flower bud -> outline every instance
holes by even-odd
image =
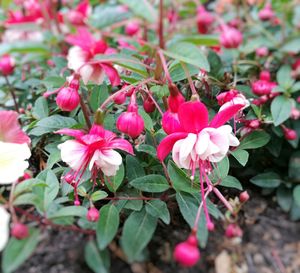
[[[26,172],[25,172],[23,176],[18,179],[18,183],[20,183],[28,179],[31,179],[32,177],[32,175],[30,173]]]
[[[249,200],[250,196],[249,198],[249,195],[247,191],[242,191],[244,192],[240,193],[239,198],[240,202],[244,203]]]
[[[285,139],[288,140],[295,140],[297,137],[297,132],[294,130],[289,128],[283,127],[283,131]]]
[[[298,120],[300,117],[300,112],[297,108],[293,107],[291,111],[290,118],[294,120]]]
[[[125,92],[121,92],[121,93],[114,97],[113,100],[116,104],[121,105],[126,101],[126,96]]]
[[[143,105],[143,107],[145,111],[145,112],[150,113],[154,112],[155,108],[155,105],[151,98],[149,96],[144,100]]]
[[[243,232],[240,227],[236,224],[229,224],[226,229],[225,234],[226,237],[231,238],[238,237],[242,237],[243,233]]]
[[[268,56],[269,52],[267,47],[259,47],[261,48],[257,48],[255,52],[258,57],[264,57]]]
[[[76,25],[80,25],[84,24],[84,19],[85,19],[84,15],[76,10],[70,10],[67,14],[67,19],[71,24]]]
[[[18,223],[14,223],[11,230],[11,235],[17,239],[20,240],[27,238],[29,235],[29,230],[27,226],[19,222]]]
[[[99,218],[100,215],[98,210],[94,207],[92,207],[88,210],[87,215],[86,217],[88,221],[93,222],[97,222]]]
[[[199,261],[200,257],[200,252],[197,246],[197,239],[192,235],[193,238],[191,240],[190,238],[186,241],[178,244],[175,248],[173,255],[174,259],[183,266],[187,267],[191,267],[193,266]]]
[[[208,231],[214,231],[215,227],[214,223],[213,222],[209,222],[208,221],[207,226]]]
[[[260,96],[265,95],[267,95],[271,93],[273,87],[274,87],[270,82],[263,80],[260,80],[253,82],[251,86],[252,86],[252,92],[256,95]]]
[[[223,28],[222,32],[220,36],[220,42],[222,46],[228,49],[233,48],[237,48],[241,44],[243,40],[243,36],[241,32],[235,28],[234,28],[227,26],[223,26]]]
[[[256,119],[255,120],[251,120],[248,125],[250,128],[254,129],[258,129],[260,126],[260,121]]]
[[[180,123],[179,118],[177,113],[174,113],[168,110],[163,114],[162,121],[162,125],[163,129],[167,134],[171,134],[175,132],[181,131],[182,128]]]
[[[259,11],[258,15],[260,20],[265,21],[272,19],[274,17],[274,13],[272,9],[272,7],[270,3],[267,3],[263,9]]]
[[[260,72],[259,79],[265,81],[270,82],[271,78],[271,75],[269,71],[265,70],[264,70]]]
[[[116,124],[117,129],[121,132],[126,134],[133,138],[137,137],[141,134],[144,129],[144,123],[143,119],[138,113],[138,107],[135,101],[135,94],[133,93],[132,97],[131,95],[131,100],[126,112],[122,113],[118,118]]]
[[[75,200],[74,203],[75,206],[80,206],[81,204],[79,200]]]
[[[214,18],[203,6],[199,6],[197,10],[197,20],[198,32],[202,34],[206,34],[208,31],[209,26],[213,23],[214,19]]]
[[[14,59],[11,56],[7,55],[3,55],[0,59],[0,73],[5,76],[7,76],[13,73],[14,69],[15,63]]]
[[[65,87],[60,90],[56,98],[56,102],[58,106],[62,111],[66,111],[70,112],[76,109],[78,106],[80,102],[80,97],[78,91],[75,90],[70,87]]]
[[[125,32],[127,35],[132,36],[134,35],[139,31],[140,27],[138,22],[134,21],[130,22],[125,26]]]

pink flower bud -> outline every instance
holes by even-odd
[[[222,32],[220,36],[220,42],[222,46],[229,49],[232,48],[236,48],[240,46],[243,41],[243,36],[241,32],[235,28],[234,28],[227,26],[223,26],[223,28]]]
[[[214,19],[214,18],[203,6],[199,6],[197,10],[197,20],[198,32],[202,34],[206,34],[208,31],[209,26],[213,23]]]
[[[26,172],[25,172],[23,176],[18,179],[18,183],[20,183],[28,179],[31,179],[32,177],[32,175],[30,173]]]
[[[181,131],[181,126],[178,115],[177,113],[174,113],[168,110],[163,114],[162,121],[162,125],[163,129],[167,134],[171,134],[175,132]]]
[[[300,112],[297,108],[293,107],[291,111],[291,113],[290,118],[296,120],[298,120],[300,117]]]
[[[138,107],[135,101],[135,94],[133,93],[132,97],[131,95],[131,100],[126,112],[122,113],[118,118],[116,124],[117,129],[121,132],[126,134],[133,138],[137,137],[141,134],[144,129],[144,123],[143,119],[138,113]]]
[[[134,35],[139,31],[140,27],[138,22],[134,21],[131,22],[130,22],[126,25],[125,29],[125,33],[130,36],[133,36]]]
[[[251,86],[252,86],[252,92],[258,96],[267,95],[271,93],[272,89],[274,86],[268,82],[264,80],[260,80],[253,82]]]
[[[27,238],[29,235],[29,230],[27,226],[23,224],[18,222],[19,223],[14,223],[11,230],[11,235],[17,239],[20,240]]]
[[[145,112],[150,113],[151,113],[155,111],[155,105],[151,98],[149,96],[144,100],[143,105],[143,107],[145,111]]]
[[[56,102],[58,106],[61,110],[70,112],[76,109],[78,106],[80,102],[80,97],[78,91],[75,90],[69,87],[65,87],[60,90],[56,98]]]
[[[75,206],[80,206],[81,204],[79,200],[75,200],[74,203]]]
[[[0,73],[5,76],[7,76],[13,73],[14,69],[15,63],[14,59],[11,56],[7,55],[3,55],[0,59]]]
[[[186,241],[178,244],[175,248],[173,255],[174,259],[183,266],[187,267],[191,267],[193,266],[199,261],[200,257],[200,252],[197,246],[197,239],[196,242],[196,246],[195,244],[190,242],[190,238]],[[193,240],[194,242],[194,237]]]
[[[226,229],[225,234],[226,237],[231,238],[238,237],[242,237],[243,233],[243,232],[240,227],[236,224],[229,224]]]
[[[254,129],[258,129],[260,126],[260,121],[256,119],[255,120],[251,120],[248,125],[250,128]]]
[[[259,20],[266,21],[272,19],[274,17],[274,13],[272,9],[272,7],[270,3],[267,3],[263,9],[258,13],[259,18],[261,19]]]
[[[85,18],[83,14],[75,10],[70,10],[67,14],[67,19],[71,24],[76,25],[80,25],[84,24],[84,20]]]
[[[100,215],[98,210],[94,207],[91,207],[88,211],[87,216],[86,216],[88,221],[93,222],[97,222],[99,218]]]
[[[294,130],[289,128],[283,127],[283,131],[285,139],[288,140],[295,140],[297,137],[297,132]]]
[[[292,65],[293,70],[297,70],[300,69],[300,58],[296,59],[296,60]]]
[[[66,181],[69,185],[70,183],[70,185],[74,183],[74,175],[70,174],[72,173],[68,173],[63,177],[64,181]]]
[[[121,92],[121,93],[114,97],[113,100],[116,104],[121,105],[126,101],[126,96],[125,92]]]
[[[260,57],[264,57],[268,56],[269,52],[267,47],[259,47],[261,48],[257,48],[256,51],[255,50],[257,56]]]
[[[179,106],[183,103],[185,102],[185,100],[183,96],[179,91],[175,96],[171,94],[168,98],[168,102],[169,110],[175,113],[179,112],[178,111]]]
[[[259,76],[260,80],[268,81],[268,83],[271,79],[271,75],[269,71],[265,70],[261,71]]]
[[[213,222],[209,222],[208,221],[207,226],[208,231],[214,231],[215,227],[214,223]]]
[[[242,191],[244,192],[240,193],[239,198],[240,202],[244,203],[249,200],[250,196],[249,198],[249,195],[247,191]]]

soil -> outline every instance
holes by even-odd
[[[181,226],[167,226],[159,225],[154,237],[149,246],[149,262],[141,263],[127,264],[120,250],[116,244],[110,245],[111,259],[111,273],[205,273],[300,273],[300,223],[290,221],[287,215],[281,211],[273,201],[257,194],[253,196],[244,207],[239,220],[244,232],[243,239],[228,239],[224,237],[224,230],[220,226],[210,236],[207,248],[201,252],[202,256],[200,262],[194,267],[189,269],[180,267],[172,261],[172,250],[175,244],[186,239],[189,233],[189,228],[181,222]],[[43,234],[44,238],[34,254],[16,273],[92,273],[84,262],[83,245],[87,238],[83,235],[67,231],[56,231],[46,230]]]

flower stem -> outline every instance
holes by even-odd
[[[84,117],[85,120],[88,127],[89,128],[91,128],[92,125],[90,120],[89,118],[90,114],[89,116],[89,111],[83,99],[81,94],[79,94],[80,98],[80,104]]]
[[[159,19],[158,30],[159,40],[159,44],[160,48],[164,49],[164,34],[163,23],[164,9],[163,4],[163,0],[160,0],[159,3]]]
[[[190,74],[186,66],[187,65],[181,62],[180,63],[187,77],[191,90],[193,95],[197,95],[197,92],[194,85]]]
[[[11,85],[7,76],[4,76],[6,83],[8,87],[10,93],[14,102],[15,109],[19,114],[19,108],[15,93],[15,90],[13,86]]]

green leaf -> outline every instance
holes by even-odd
[[[153,129],[153,122],[151,118],[143,109],[139,109],[139,113],[142,117],[144,121],[145,128],[149,131],[152,131]]]
[[[56,176],[52,170],[48,170],[47,173],[46,180],[45,182],[47,186],[45,187],[44,194],[44,210],[46,211],[49,207],[57,195],[59,191],[59,184],[58,180]]]
[[[157,218],[154,217],[147,213],[145,209],[138,212],[134,212],[129,216],[125,222],[121,239],[121,244],[124,251],[130,262],[134,261],[141,252],[146,246],[151,239],[157,225]]]
[[[245,166],[247,164],[249,157],[249,153],[246,151],[241,149],[237,149],[235,150],[230,152],[233,157],[243,166]]]
[[[169,68],[170,75],[172,79],[173,82],[176,82],[181,81],[188,78],[183,68],[181,63],[179,61],[175,60],[176,61],[173,61]],[[187,64],[186,63],[186,68],[191,76],[196,75],[199,73],[199,68],[193,65]],[[168,96],[169,92],[167,88],[164,90],[168,93],[165,93],[166,96]],[[167,87],[166,84],[165,86]]]
[[[277,201],[280,206],[284,212],[288,212],[291,208],[293,199],[292,190],[287,188],[283,185],[282,185],[277,189],[276,193]]]
[[[295,202],[299,207],[300,205],[300,185],[298,185],[294,188],[293,193],[293,197]]]
[[[123,181],[125,174],[124,165],[122,164],[121,163],[120,167],[115,176],[111,177],[105,177],[105,181],[106,185],[111,192],[116,192],[118,188],[119,188]]]
[[[90,241],[86,244],[84,252],[85,260],[87,264],[91,270],[96,273],[109,273],[110,262],[109,258],[109,254],[108,250],[100,251],[99,250],[96,245],[94,241]]]
[[[216,35],[204,35],[194,34],[192,35],[179,37],[178,40],[178,41],[182,42],[186,42],[191,43],[197,45],[214,46],[219,45],[219,37]]]
[[[170,214],[168,209],[166,203],[160,200],[149,200],[151,201],[147,201],[145,208],[146,208],[146,212],[153,216],[153,217],[160,218],[164,223],[169,224],[170,222]]]
[[[288,173],[289,177],[292,181],[296,181],[299,182],[300,180],[300,171],[299,173],[300,165],[300,151],[297,151],[291,154],[289,161]]]
[[[247,150],[248,149],[256,149],[261,147],[267,144],[270,140],[270,135],[267,133],[263,131],[255,131],[245,137],[241,142],[239,146],[239,149],[243,149]]]
[[[40,230],[31,228],[29,237],[26,238],[22,240],[18,240],[18,239],[12,237],[9,241],[2,255],[2,269],[3,273],[12,273],[29,258],[34,251],[38,243],[39,239],[39,231]]]
[[[101,5],[97,5],[89,19],[89,23],[94,27],[100,29],[102,29],[115,23],[125,20],[129,18],[129,13],[124,11],[121,6]]]
[[[222,179],[226,177],[227,177],[229,170],[229,162],[228,157],[224,157],[221,161],[217,163],[217,168],[215,170],[213,175],[216,176],[217,179]]]
[[[120,3],[124,4],[129,7],[129,9],[133,11],[134,14],[145,19],[151,23],[153,23],[157,21],[157,12],[147,0],[119,0]]]
[[[155,85],[150,88],[150,89],[154,94],[160,98],[165,97],[163,96],[168,96],[169,94],[169,90],[167,85]]]
[[[211,70],[210,69],[209,64],[206,57],[205,56],[199,48],[193,44],[185,42],[180,42],[171,46],[168,50],[169,51],[164,51],[164,54],[170,57],[185,63],[197,66],[198,67],[207,71]]]
[[[119,213],[116,207],[112,204],[107,204],[101,208],[99,221],[97,223],[96,230],[97,242],[98,246],[101,250],[103,249],[112,241],[116,234],[118,230],[119,224]]]
[[[129,181],[130,181],[136,178],[144,176],[145,174],[144,170],[139,161],[134,157],[130,155],[127,155],[126,158],[126,175]]]
[[[235,188],[239,190],[243,190],[243,188],[241,184],[238,179],[232,176],[228,175],[228,176],[224,178],[220,184],[220,186],[228,187],[231,188]]]
[[[139,146],[138,144],[137,151],[146,153],[150,155],[155,158],[157,158],[157,154],[156,150],[153,146],[145,144],[140,144]]]
[[[64,207],[53,213],[49,215],[48,216],[49,220],[50,219],[65,217],[72,216],[85,217],[87,213],[87,208],[86,208],[82,206],[67,206],[69,207]]]
[[[32,110],[32,114],[34,118],[39,120],[43,118],[46,118],[49,114],[48,104],[47,100],[43,97],[39,97],[35,102],[34,106]]]
[[[163,192],[169,189],[169,185],[165,177],[161,176],[162,175],[150,174],[152,175],[148,175],[141,177],[135,179],[130,182],[130,185],[139,190],[147,192]]]
[[[94,192],[93,192],[91,196],[91,200],[94,202],[95,202],[107,197],[108,195],[105,191],[99,190]]]
[[[3,43],[0,46],[0,55],[3,55],[9,53],[30,53],[48,55],[51,51],[47,45],[45,43],[39,42],[22,41],[21,43],[18,41],[19,42]]]
[[[287,89],[291,87],[294,83],[296,81],[292,78],[291,73],[291,67],[287,65],[283,65],[278,71],[276,75],[277,79],[277,81],[281,87],[282,86],[285,89]]]
[[[199,206],[200,204],[197,199],[196,199],[191,195],[190,194],[177,192],[176,194],[176,198],[181,214],[186,222],[188,223],[191,228],[193,228]],[[198,239],[201,246],[201,247],[205,247],[208,237],[208,231],[206,227],[206,222],[203,212],[200,216],[200,220],[198,225],[197,236]]]
[[[300,38],[299,38],[292,40],[286,43],[282,46],[281,51],[283,51],[289,53],[295,53],[295,54],[299,52],[300,50]]]
[[[61,116],[59,115],[55,115],[48,117],[44,118],[37,122],[37,123],[34,129],[30,131],[30,134],[36,136],[40,136],[47,133],[52,133],[57,130],[65,128],[69,128],[77,124],[77,123],[73,118]]]
[[[300,91],[300,82],[299,81],[297,82],[291,87],[290,92],[293,93]]]
[[[269,172],[261,174],[260,174],[250,179],[250,182],[260,187],[267,188],[274,188],[279,186],[282,180],[281,179],[279,175],[273,172]]]
[[[106,84],[103,84],[99,85],[98,87],[98,85],[93,88],[92,91],[90,98],[90,104],[93,111],[96,111],[101,104],[107,99],[109,95],[107,86]]]
[[[292,100],[284,96],[278,96],[272,101],[271,106],[271,112],[273,119],[274,125],[277,126],[281,124],[289,118],[291,113],[292,107]]]
[[[179,169],[173,161],[169,160],[167,170],[168,168],[168,173],[169,175],[173,186],[177,193],[181,191],[191,193],[195,192],[199,192],[199,189],[194,187],[196,185],[194,185],[189,177],[187,177],[183,170]]]

